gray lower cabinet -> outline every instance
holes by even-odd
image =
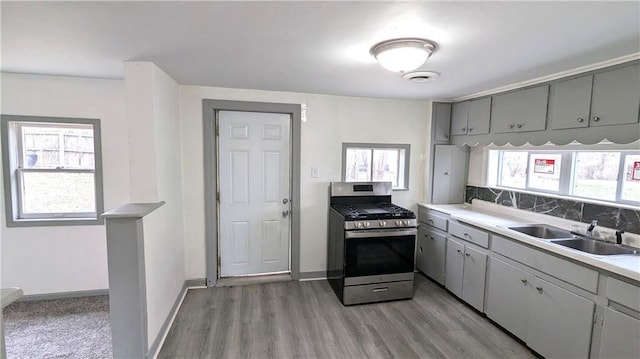
[[[479,249],[473,248],[471,244],[465,244],[449,237],[447,241],[445,266],[446,288],[472,306],[476,309],[482,312],[484,309],[484,303],[486,271],[487,255]]]
[[[487,316],[527,343],[528,346],[546,358],[589,358],[595,303],[523,270],[492,257],[489,272],[487,294]]]
[[[600,358],[614,359],[621,358],[640,358],[640,320],[607,307],[604,311],[604,316],[601,341],[600,354]]]
[[[440,284],[444,285],[445,261],[446,233],[426,225],[421,224],[418,230],[418,242],[416,266],[423,273]]]
[[[527,89],[494,96],[491,114],[491,133],[499,133],[537,131],[545,130],[546,126],[549,85],[545,85]]]
[[[543,356],[548,359],[559,358],[589,358],[592,328],[595,303],[537,277],[533,282],[534,291],[529,291],[529,317],[526,340],[527,345]]]
[[[493,257],[490,262],[489,269],[487,289],[487,299],[486,312],[487,316],[517,337],[523,339],[526,337],[529,313],[528,306],[528,298],[532,288],[531,284],[533,276],[513,266]]]

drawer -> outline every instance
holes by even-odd
[[[640,312],[640,287],[610,277],[607,280],[606,291],[606,295],[608,299]]]
[[[413,297],[413,281],[400,281],[398,282],[391,282],[374,284],[351,286],[345,286],[343,296],[343,304],[347,305],[372,302],[384,301],[409,298]]]
[[[599,275],[597,271],[584,267],[569,261],[520,244],[515,241],[493,235],[492,249],[494,253],[498,253],[533,268],[593,293],[597,293]]]
[[[419,221],[444,231],[447,231],[448,218],[449,216],[447,214],[426,208],[422,207],[419,207],[418,216]]]
[[[489,234],[486,232],[464,224],[456,222],[449,222],[449,233],[452,235],[470,242],[480,246],[484,248],[488,248],[489,240]]]

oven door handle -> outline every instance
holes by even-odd
[[[345,236],[346,239],[371,238],[387,237],[396,236],[401,236],[416,235],[418,231],[414,228],[409,229],[396,229],[374,230],[346,231]]]

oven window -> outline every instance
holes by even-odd
[[[345,273],[346,277],[353,277],[388,274],[413,272],[414,264],[415,236],[411,235],[409,236],[393,236],[376,238],[350,239],[346,240],[346,258]]]

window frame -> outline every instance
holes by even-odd
[[[6,227],[57,226],[80,225],[100,225],[105,222],[101,215],[104,211],[100,119],[8,115],[2,114],[1,118],[0,127],[2,146],[2,159],[5,203]],[[22,175],[29,172],[78,173],[94,173],[94,184],[95,212],[32,213],[24,213]],[[25,156],[22,135],[23,126],[34,127],[70,127],[75,128],[91,126],[93,133],[93,145],[94,169],[87,169],[59,166],[55,168],[25,168],[24,163]]]
[[[622,198],[622,194],[624,183],[626,155],[640,155],[640,151],[624,149],[572,149],[550,150],[520,149],[493,149],[497,154],[497,169],[496,177],[489,183],[493,182],[497,187],[512,190],[555,195],[585,201],[589,201],[612,204],[620,204],[640,207],[640,201],[633,201]],[[573,188],[576,180],[575,177],[577,162],[577,153],[582,153],[585,152],[614,152],[620,154],[616,186],[615,200],[605,200],[597,198],[581,196],[574,194]],[[535,188],[530,187],[529,166],[532,154],[552,154],[561,155],[560,181],[558,191],[552,191]],[[514,187],[502,184],[502,172],[503,152],[527,152],[527,163],[525,188]]]
[[[371,150],[371,157],[373,160],[373,151],[377,149],[380,150],[388,150],[392,149],[404,151],[404,156],[398,156],[398,178],[397,176],[398,187],[393,187],[393,191],[409,191],[410,159],[410,144],[400,144],[378,143],[350,143],[342,142],[342,153],[341,176],[342,181],[346,183],[346,166],[347,162],[346,159],[347,150],[352,149]],[[373,162],[372,160],[370,166]]]

